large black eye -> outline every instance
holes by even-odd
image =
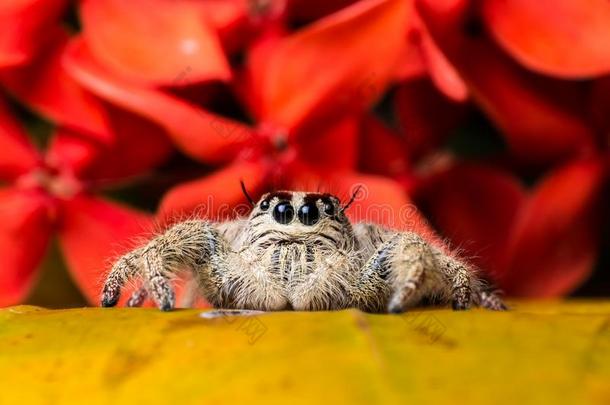
[[[260,208],[263,212],[264,211],[268,210],[270,206],[270,202],[267,200],[263,200],[260,204]]]
[[[281,224],[287,224],[291,222],[294,216],[294,209],[290,203],[285,201],[283,202],[279,202],[275,207],[273,211],[273,216],[276,221]]]
[[[301,223],[305,225],[313,225],[318,222],[319,218],[319,211],[315,203],[311,202],[305,204],[300,207],[298,213],[298,217]]]

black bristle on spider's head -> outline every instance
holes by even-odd
[[[255,202],[248,192],[246,188],[245,183],[243,180],[240,180],[240,183],[242,191],[244,195],[252,207],[256,206],[255,205]]]
[[[348,209],[355,200],[359,193],[362,188],[362,185],[359,185],[353,192],[351,197],[349,201],[343,206],[342,210],[345,211]]]

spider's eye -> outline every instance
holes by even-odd
[[[333,216],[335,212],[335,208],[333,204],[329,201],[325,202],[324,203],[324,213],[329,216]]]
[[[319,211],[315,203],[311,202],[305,204],[300,207],[297,215],[301,223],[305,225],[313,225],[318,222],[319,218]]]
[[[291,222],[294,217],[294,209],[289,202],[279,202],[275,207],[273,211],[273,216],[276,221],[281,224],[287,224]]]
[[[268,210],[270,206],[270,202],[267,200],[263,200],[260,204],[260,209],[264,211]]]

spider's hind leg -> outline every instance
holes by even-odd
[[[460,262],[456,267],[452,280],[452,289],[451,296],[452,308],[455,310],[465,310],[470,308],[472,303],[472,286],[470,273]]]
[[[487,309],[498,311],[504,311],[509,309],[497,293],[492,291],[482,291],[480,294],[480,306]]]
[[[477,276],[476,272],[463,262],[439,250],[435,249],[434,254],[437,268],[444,276],[447,281],[450,299],[454,310],[461,310],[468,309],[473,305],[479,306],[490,310],[503,311],[508,309],[501,298],[496,291]]]
[[[478,295],[472,291],[480,291],[478,279],[474,276],[471,270],[463,263],[457,259],[438,250],[436,250],[435,255],[437,270],[443,274],[448,285],[449,295],[453,310],[466,310],[471,308],[473,301],[478,302]]]

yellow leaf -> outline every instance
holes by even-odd
[[[164,313],[154,309],[107,309],[95,308],[56,310],[20,306],[0,310],[0,403],[43,404],[65,403],[138,404],[307,403],[313,401],[335,404],[350,403],[538,403],[610,403],[610,302],[516,302],[510,312],[469,311],[458,312],[442,309],[417,310],[401,315],[372,315],[353,310],[333,312],[288,312],[211,316],[209,310],[180,310]]]

